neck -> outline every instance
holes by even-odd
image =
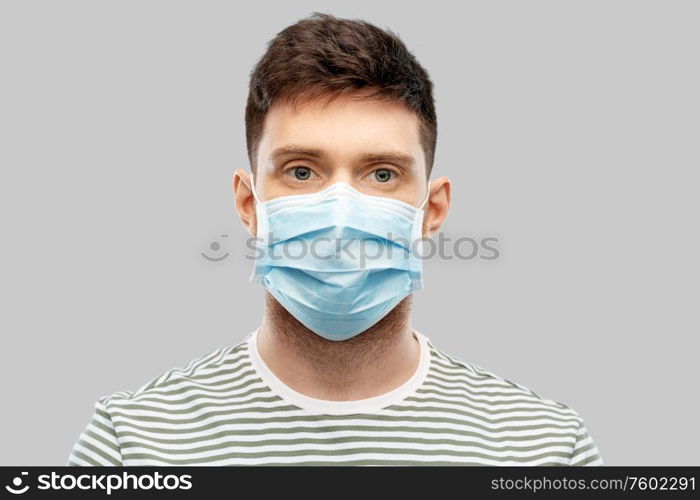
[[[413,333],[410,321],[411,297],[407,297],[377,323],[362,333],[345,341],[331,341],[319,336],[299,322],[269,293],[265,292],[265,309],[257,340],[259,355],[271,371],[290,388],[307,396],[319,399],[338,401],[347,401],[369,398],[391,391],[409,379],[417,369],[420,356],[419,344]]]

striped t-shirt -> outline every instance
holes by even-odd
[[[567,405],[542,398],[527,388],[437,350],[425,335],[414,332],[420,344],[420,361],[414,374],[398,388],[376,397],[353,401],[329,401],[312,398],[291,389],[273,374],[258,355],[256,330],[236,345],[215,350],[190,362],[185,368],[173,368],[134,391],[117,392],[97,399],[91,420],[77,439],[67,465],[122,465],[127,466],[204,465],[604,465],[601,457],[579,414]]]

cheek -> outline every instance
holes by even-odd
[[[375,186],[386,186],[385,190],[391,197],[413,206],[417,208],[425,197],[426,188],[416,176],[412,173],[406,173],[396,178],[396,181],[391,181],[385,184],[381,184],[376,182],[371,185]]]

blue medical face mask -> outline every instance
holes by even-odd
[[[338,182],[317,193],[285,196],[262,202],[255,192],[257,221],[256,255],[251,281],[261,284],[297,319],[316,334],[333,341],[346,340],[366,330],[376,323],[409,294],[422,288],[422,259],[416,255],[422,243],[423,208],[428,199],[428,194],[419,208],[395,199],[363,194],[346,183]]]

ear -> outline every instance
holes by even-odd
[[[423,228],[423,237],[430,237],[437,232],[446,218],[449,210],[451,193],[451,185],[450,180],[446,177],[440,177],[430,182],[429,191],[429,198],[425,210]]]
[[[249,173],[242,169],[237,169],[233,178],[233,189],[235,200],[235,206],[242,224],[252,237],[256,237],[257,223],[255,208],[255,199],[251,187],[251,181]]]

